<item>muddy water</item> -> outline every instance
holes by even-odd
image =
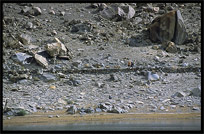
[[[59,119],[58,117],[49,118],[45,115],[40,115],[20,117],[15,117],[9,120],[4,120],[3,125],[3,130],[9,130],[13,131],[18,130],[44,130],[49,131],[72,130],[117,130],[142,130],[146,131],[157,130],[197,130],[201,130],[201,121],[199,113],[189,114],[132,114],[122,115],[124,114],[119,115],[115,114],[97,115],[88,115],[82,116],[76,115],[72,116],[68,115],[60,115]]]
[[[9,125],[5,127],[4,126],[4,130],[48,130],[46,131],[72,130],[117,130],[142,130],[148,131],[155,130],[201,130],[201,126],[200,121],[199,119],[196,119],[192,120],[154,120],[148,121],[150,120],[145,120],[141,121],[141,120],[130,121],[126,120],[127,121],[109,122],[86,122],[82,123],[66,124],[61,124],[33,125]]]

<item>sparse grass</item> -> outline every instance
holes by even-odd
[[[26,115],[26,111],[24,110],[22,110],[18,112],[17,115],[18,116],[25,116]]]

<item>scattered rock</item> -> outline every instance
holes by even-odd
[[[58,101],[59,104],[63,104],[66,105],[67,103],[68,102],[60,98],[59,97]]]
[[[170,97],[174,97],[172,98],[176,97],[185,97],[187,95],[183,92],[179,91],[180,92],[177,92]]]
[[[57,115],[55,116],[58,118],[61,116]]]
[[[26,29],[30,29],[34,28],[33,23],[29,22],[27,23],[26,23],[25,27]]]
[[[35,54],[34,57],[37,63],[38,63],[45,68],[48,68],[48,63],[45,57],[42,56],[38,54]]]
[[[113,107],[112,109],[108,110],[107,111],[107,112],[112,113],[120,113],[118,114],[123,113],[123,109],[119,107]]]
[[[21,11],[21,12],[25,14],[29,12],[32,8],[32,7],[25,6]]]
[[[58,43],[47,44],[46,46],[46,50],[48,54],[52,57],[58,56],[59,55],[63,56],[67,54],[67,50],[65,46],[64,45],[64,44],[57,42]]]
[[[113,74],[110,74],[110,81],[114,81],[115,82],[119,81],[119,78]]]
[[[114,20],[113,19],[117,21],[119,21],[123,19],[128,19],[132,18],[135,14],[135,10],[130,6],[129,5],[125,6],[119,6],[116,4],[110,4],[112,5],[108,6],[100,12],[100,15],[105,18],[110,20]]]
[[[53,74],[49,73],[43,73],[42,78],[45,82],[53,82],[57,80],[57,79]]]
[[[72,33],[83,34],[87,32],[90,32],[92,29],[93,28],[91,24],[89,23],[84,23],[86,22],[82,23],[76,24],[72,26],[71,31]]]
[[[118,15],[125,18],[125,19],[129,19],[133,17],[134,17],[135,13],[135,11],[131,6],[127,5],[128,6],[121,6],[121,8],[118,8]],[[122,10],[121,11],[121,9],[122,9]]]
[[[66,14],[64,13],[66,12],[62,11],[60,13],[61,16],[64,16]]]
[[[53,115],[50,115],[47,117],[52,118],[53,118]]]
[[[148,71],[148,76],[147,77],[148,81],[156,81],[160,79],[159,75],[157,74],[152,74],[152,72]]]
[[[190,65],[187,63],[183,63],[182,66],[184,67],[188,67]]]
[[[50,33],[53,35],[57,35],[57,34],[56,30],[54,30]]]
[[[140,104],[144,104],[144,102],[140,101],[136,101],[136,103]]]
[[[170,105],[171,108],[174,109],[176,108],[176,105]]]
[[[167,44],[168,44],[167,49],[166,47],[166,51],[172,53],[176,53],[177,52],[177,48],[174,43],[169,41]]]
[[[198,107],[193,107],[192,110],[195,110],[200,111],[200,108]]]
[[[49,12],[49,14],[55,15],[55,11],[51,9]]]
[[[56,86],[52,85],[50,86],[49,87],[49,88],[54,90],[55,88],[56,90]]]
[[[89,113],[94,113],[95,112],[94,108],[90,107],[84,110],[86,111],[84,112]]]
[[[43,14],[42,13],[41,9],[38,7],[33,7],[34,14],[33,15],[35,16]]]
[[[161,102],[164,103],[165,103],[171,100],[172,99],[166,99]]]
[[[72,65],[76,67],[79,67],[82,63],[83,62],[79,60],[75,60],[77,61],[72,62]]]
[[[67,111],[68,113],[69,114],[75,114],[77,111],[77,107],[74,105],[73,104],[70,108],[69,107]]]
[[[96,108],[95,111],[97,113],[101,112],[103,111],[99,108]]]
[[[144,46],[144,41],[143,43],[142,36],[144,35],[140,34],[136,34],[138,35],[133,35],[132,37],[127,39],[127,44],[128,42],[129,46],[135,47],[139,47]]]
[[[164,111],[162,110],[165,110],[165,108],[166,107],[162,106],[161,105],[160,110]]]
[[[112,96],[109,95],[109,99],[112,99]]]
[[[100,88],[102,88],[106,85],[105,84],[100,82],[96,82],[96,86]]]
[[[18,74],[17,76],[13,75],[10,75],[10,80],[13,82],[17,82],[18,80],[27,79],[29,76],[26,74]]]
[[[98,107],[101,109],[104,109],[107,110],[111,108],[103,103],[100,103]]]
[[[31,38],[29,35],[25,34],[21,34],[19,37],[19,41],[25,45],[26,45],[30,44]]]
[[[42,12],[40,8],[38,7],[31,7],[25,6],[21,11],[23,14],[29,16],[30,15],[37,16],[42,14]]]
[[[190,91],[191,92],[190,95],[194,96],[201,97],[201,87],[200,86],[196,88],[195,88]]]
[[[14,61],[15,61],[22,64],[30,64],[33,59],[33,57],[32,56],[25,53],[17,52],[19,53],[14,53],[16,54],[11,57]]]

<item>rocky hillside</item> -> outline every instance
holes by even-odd
[[[201,63],[201,56],[200,52],[201,44],[201,4],[197,3],[120,3],[58,3],[3,3],[3,94],[4,114],[8,116],[15,115],[22,115],[39,111],[67,110],[68,115],[78,113],[83,114],[99,112],[122,113],[130,112],[139,113],[159,112],[163,113],[174,112],[200,112],[201,99],[200,95],[201,75],[200,71]],[[173,10],[176,10],[171,14],[167,14]],[[176,11],[179,10],[181,17]]]

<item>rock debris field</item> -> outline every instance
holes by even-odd
[[[201,104],[201,27],[201,4],[197,3],[91,3],[25,3],[3,3],[3,94],[3,107],[5,120],[10,116],[30,114],[37,112],[45,112],[59,110],[64,110],[69,114],[114,113],[187,113],[200,112]]]

